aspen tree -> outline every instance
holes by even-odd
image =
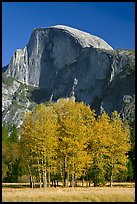
[[[127,159],[127,154],[130,148],[129,139],[130,132],[127,124],[123,123],[118,113],[114,111],[111,118],[104,112],[102,115],[98,116],[97,120],[95,124],[92,136],[90,139],[90,145],[89,145],[91,153],[93,160],[92,169],[91,167],[93,182],[94,180],[94,183],[95,187],[97,183],[101,183],[106,180],[105,179],[105,175],[108,171],[109,172],[110,178],[110,184],[112,187],[112,180],[114,173],[117,174],[120,170],[125,169],[126,169]]]
[[[90,157],[88,157],[86,149],[87,145],[86,128],[83,115],[86,114],[81,111],[85,110],[85,105],[83,104],[76,103],[71,99],[67,101],[62,99],[56,104],[55,103],[55,108],[58,116],[59,128],[59,145],[60,149],[59,150],[59,154],[62,159],[64,163],[63,168],[64,166],[64,186],[66,186],[67,182],[67,177],[68,173],[71,178],[72,182],[72,183],[73,188],[75,184],[75,180],[76,176],[80,176],[82,173],[83,169],[85,166],[89,161]]]
[[[112,113],[111,122],[112,128],[111,133],[112,139],[111,137],[110,150],[109,162],[110,170],[110,186],[112,186],[113,176],[114,172],[116,174],[121,170],[125,170],[127,169],[127,165],[128,157],[127,159],[128,151],[129,151],[131,147],[130,140],[130,130],[127,121],[125,121],[123,122],[119,115],[117,111],[115,111]]]
[[[89,151],[91,152],[91,156],[93,160],[93,162],[91,168],[91,175],[95,186],[101,182],[101,183],[104,182],[105,168],[106,160],[105,158],[109,151],[109,147],[110,129],[110,119],[108,115],[104,112],[100,117],[99,115],[97,119],[95,122],[93,127],[92,127],[90,140],[89,141]]]
[[[22,128],[22,132],[21,137],[22,143],[26,149],[27,156],[26,154],[26,156],[29,162],[28,165],[29,165],[30,173],[36,169],[36,172],[38,172],[40,184],[41,187],[41,182],[43,179],[43,186],[45,187],[50,186],[50,175],[51,171],[50,169],[54,162],[53,161],[53,157],[55,157],[56,153],[57,140],[56,135],[56,124],[57,126],[56,119],[56,114],[53,113],[53,108],[48,106],[47,107],[43,104],[41,104],[31,113],[27,114]],[[47,174],[48,176],[49,179],[47,179]],[[49,182],[46,181],[49,180]]]

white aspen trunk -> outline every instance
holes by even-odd
[[[85,184],[84,178],[83,176],[82,181],[82,187],[84,187],[84,182]]]
[[[64,181],[63,176],[62,167],[61,160],[60,163],[60,174],[62,182],[62,187],[64,185]]]
[[[73,188],[75,184],[74,171],[74,146],[73,148],[73,156],[72,169],[72,186]]]
[[[84,186],[85,181],[84,178],[85,172],[83,172],[82,185],[83,188]]]
[[[46,165],[45,167],[46,163],[47,162],[42,161],[43,167],[43,187],[46,188],[47,186],[47,178]]]
[[[110,181],[110,187],[112,187],[113,177],[113,166],[111,170]]]
[[[72,180],[70,180],[70,187],[72,187]]]
[[[64,162],[64,187],[68,186],[67,185],[67,169],[66,171],[67,163],[67,157],[65,155]]]
[[[50,168],[49,166],[48,173],[48,187],[50,187]]]
[[[39,178],[39,185],[41,189],[42,187],[41,174],[39,164],[39,159],[38,162],[38,166]]]
[[[42,188],[42,184],[41,177],[41,172],[39,177],[40,181],[40,188]]]
[[[112,187],[113,177],[113,167],[114,169],[113,162],[113,157],[112,160],[112,164],[111,169],[110,182],[110,187]]]
[[[43,177],[43,187],[46,188],[47,186],[47,175],[46,168],[44,168]]]
[[[72,187],[74,187],[74,181],[75,183],[74,178],[74,173],[72,173]]]
[[[72,172],[72,186],[73,188],[75,184],[74,171],[74,162],[73,160],[72,167],[73,171]]]

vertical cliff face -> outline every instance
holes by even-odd
[[[17,50],[12,59],[9,65],[8,70],[8,74],[23,83],[28,84],[47,89],[54,97],[56,99],[59,97],[69,96],[72,90],[74,78],[78,79],[76,90],[79,100],[84,100],[88,103],[90,102],[94,95],[100,95],[105,83],[104,80],[110,75],[111,67],[111,62],[110,55],[101,49],[109,50],[113,50],[106,42],[101,39],[97,37],[81,31],[65,26],[55,26],[45,29],[34,29],[31,36],[28,44],[25,48],[21,50]],[[90,97],[88,99],[86,94],[91,93]],[[100,87],[97,87],[99,83]]]
[[[111,114],[112,111],[116,110],[121,111],[125,104],[124,100],[130,96],[133,100],[134,96],[134,75],[135,57],[133,52],[118,50],[120,51],[115,51],[110,45],[100,38],[79,30],[65,26],[52,26],[48,28],[42,28],[34,29],[27,45],[22,49],[17,50],[13,56],[7,69],[6,74],[12,77],[19,82],[38,88],[39,92],[36,90],[31,94],[36,96],[40,91],[39,102],[52,99],[56,101],[58,98],[63,97],[75,96],[77,101],[83,101],[87,104],[89,104],[99,113],[104,110]],[[41,90],[44,92],[41,94]],[[35,102],[35,97],[33,99]]]
[[[75,29],[64,26],[54,26],[46,29],[42,28],[38,29],[34,29],[30,38],[29,42],[25,48],[21,50],[21,49],[17,50],[14,55],[9,65],[8,72],[11,76],[20,81],[24,83],[47,88],[53,84],[52,79],[57,77],[58,72],[63,69],[67,66],[76,65],[76,63],[81,58],[82,54],[86,53],[82,51],[87,48],[92,48],[88,50],[92,56],[91,50],[94,50],[94,48],[108,49],[113,50],[110,46],[101,39],[97,37]],[[89,62],[88,66],[92,66],[92,64]]]

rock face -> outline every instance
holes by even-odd
[[[34,29],[30,38],[28,45],[23,49],[18,49],[15,53],[9,65],[8,71],[9,75],[20,81],[24,83],[42,87],[49,89],[54,87],[54,81],[60,77],[60,72],[64,70],[73,66],[78,67],[77,63],[78,63],[82,56],[85,55],[85,57],[92,58],[89,62],[84,64],[80,64],[83,70],[87,65],[91,67],[93,63],[93,59],[99,54],[92,48],[98,48],[102,49],[113,50],[106,42],[101,39],[97,37],[81,31],[65,26],[53,26],[49,28],[44,28]],[[94,61],[99,61],[96,58]],[[99,71],[92,68],[95,71]],[[101,62],[96,62],[99,64]]]
[[[130,51],[118,50],[116,51],[102,39],[85,32],[65,26],[58,25],[56,26],[52,26],[48,28],[40,28],[34,29],[27,45],[22,49],[18,49],[13,56],[10,63],[5,71],[6,75],[11,77],[23,84],[37,88],[31,92],[34,103],[38,103],[39,102],[52,100],[56,101],[58,98],[63,97],[75,96],[77,101],[83,101],[87,104],[91,104],[91,107],[95,109],[99,113],[104,110],[110,114],[115,110],[119,111],[124,110],[125,100],[129,96],[131,102],[134,97],[135,86],[134,83],[134,73],[135,59],[134,52]],[[7,104],[2,106],[7,107]],[[3,88],[5,90],[4,85]]]

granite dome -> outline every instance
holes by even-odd
[[[135,55],[134,51],[122,50],[115,50],[102,39],[98,37],[82,31],[62,25],[57,25],[46,28],[35,28],[30,37],[28,44],[22,49],[18,49],[13,56],[9,64],[6,68],[5,75],[5,79],[3,85],[3,114],[4,121],[12,121],[12,114],[19,122],[22,112],[34,104],[29,101],[33,100],[34,103],[39,103],[52,100],[56,101],[60,98],[75,97],[76,101],[82,101],[86,104],[91,104],[91,106],[98,114],[105,110],[110,115],[115,109],[119,112],[124,110],[124,114],[129,115],[129,111],[125,110],[133,109],[130,113],[134,112],[134,102],[135,87],[134,83],[135,79]],[[9,82],[8,81],[7,77],[10,77],[17,82],[8,87],[4,84]],[[23,107],[20,112],[14,107],[16,103],[21,107]]]
[[[54,28],[62,30],[69,33],[71,35],[78,40],[80,44],[84,47],[88,47],[93,46],[91,47],[97,48],[109,50],[113,50],[113,49],[109,44],[99,37],[92,35],[89,33],[82,31],[79,30],[65,25],[54,25],[56,26],[51,26],[48,28]]]

